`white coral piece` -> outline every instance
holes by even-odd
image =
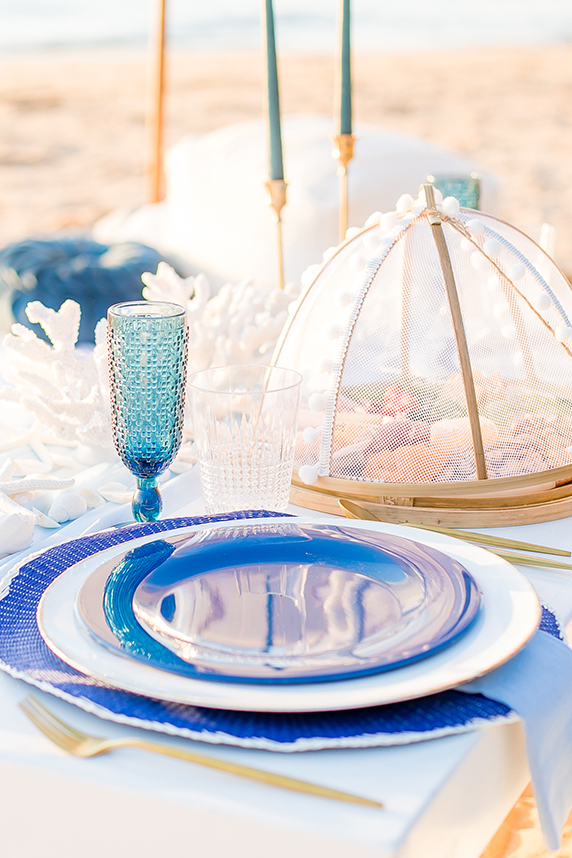
[[[51,345],[38,338],[34,332],[19,324],[12,325],[12,332],[3,339],[9,361],[3,374],[10,386],[0,389],[0,399],[16,401],[35,416],[37,428],[45,430],[57,441],[112,450],[108,394],[104,337],[101,322],[97,329],[97,343],[93,352],[86,354],[76,349],[81,313],[81,307],[75,302],[67,299],[57,312],[36,301],[26,306],[26,313],[30,321],[39,323],[51,341]]]
[[[52,343],[55,351],[73,352],[78,338],[81,315],[80,305],[73,301],[67,299],[57,311],[46,307],[39,301],[30,302],[26,308],[26,314],[30,322],[40,324]]]
[[[180,304],[186,308],[190,331],[189,346],[189,373],[213,366],[267,362],[287,318],[289,306],[297,296],[290,288],[287,292],[278,290],[268,291],[257,287],[247,280],[236,285],[227,284],[212,298],[210,285],[205,275],[201,273],[195,277],[182,278],[166,263],[160,262],[156,274],[144,273],[142,279],[146,286],[143,291],[143,297],[147,300],[165,300]]]

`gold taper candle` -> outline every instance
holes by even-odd
[[[149,198],[152,203],[160,201],[163,196],[163,152],[164,106],[165,28],[166,0],[155,0],[155,18],[151,35],[151,48],[153,65],[151,86],[152,94],[150,117],[151,157]]]

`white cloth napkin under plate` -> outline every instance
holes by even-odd
[[[545,844],[549,850],[557,850],[561,843],[561,832],[572,804],[572,651],[567,644],[546,632],[539,630],[521,652],[504,665],[483,677],[461,687],[459,691],[476,692],[503,703],[519,714],[523,720],[531,777]]]

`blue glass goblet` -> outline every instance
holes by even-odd
[[[162,501],[157,484],[157,477],[167,469],[176,455],[182,438],[188,340],[185,309],[181,306],[165,302],[136,301],[113,305],[108,311],[108,349],[112,424],[115,446],[124,464],[138,478],[132,504],[134,518],[138,521],[154,521],[160,516]]]

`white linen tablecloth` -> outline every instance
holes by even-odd
[[[524,735],[520,723],[498,725],[471,733],[407,746],[285,755],[225,747],[208,747],[207,753],[380,799],[385,807],[379,811],[295,794],[136,750],[122,750],[98,759],[80,760],[63,754],[42,736],[15,707],[31,690],[23,683],[0,674],[0,834],[4,855],[68,858],[81,852],[83,858],[107,854],[138,858],[175,851],[211,858],[281,856],[374,858],[478,858],[529,781]],[[543,600],[565,623],[572,614],[572,574],[564,570],[525,570]],[[105,505],[48,537],[33,550],[130,520],[129,506]],[[198,514],[204,510],[195,468],[164,485],[165,516]],[[494,531],[502,535],[564,547],[572,545],[570,520]],[[100,720],[50,696],[40,695],[46,704],[68,721],[99,735],[131,734],[134,730]],[[0,574],[14,563],[14,558],[0,566]],[[312,514],[292,507],[291,512]]]

